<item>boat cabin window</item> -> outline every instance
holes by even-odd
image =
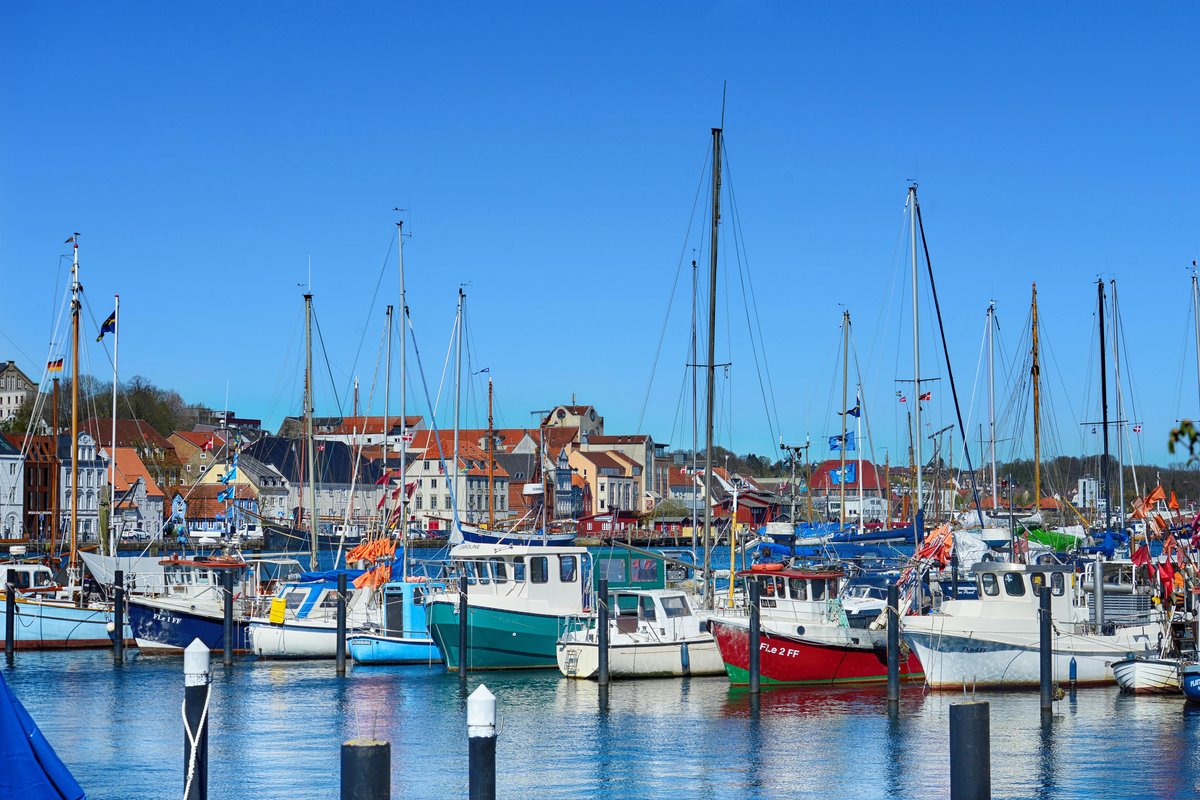
[[[474,562],[470,560],[462,561],[462,567],[465,574],[468,578],[468,583],[471,584],[475,583],[475,571]]]
[[[494,558],[491,563],[492,567],[492,576],[495,583],[499,584],[507,582],[507,573],[504,560],[499,558]]]
[[[304,588],[297,587],[288,589],[283,596],[286,609],[293,611],[299,609],[308,595],[308,591]]]
[[[1058,596],[1062,596],[1065,592],[1065,577],[1063,573],[1059,572],[1051,573],[1051,590],[1053,595]]]
[[[476,567],[477,578],[480,585],[485,585],[489,583],[489,577],[487,561],[485,560],[479,560]]]
[[[20,571],[15,574],[15,586],[21,589],[46,587],[51,585],[51,577],[49,573],[40,571],[32,572]]]
[[[413,592],[413,597],[412,601],[414,605],[424,605],[424,590],[420,587],[414,587]]]
[[[980,589],[983,594],[987,596],[997,596],[999,593],[999,585],[995,573],[984,573],[980,575]]]
[[[790,599],[795,600],[803,601],[807,600],[806,581],[800,578],[789,578],[788,580],[790,595]]]
[[[811,580],[810,583],[811,599],[814,601],[820,601],[825,599],[826,581],[822,580]]]
[[[564,583],[572,583],[576,581],[577,573],[577,557],[572,555],[567,556],[560,556],[560,580]]]
[[[653,582],[658,580],[658,570],[659,560],[651,558],[632,559],[633,575],[634,582]]]
[[[609,581],[610,585],[627,583],[626,563],[624,558],[604,558],[599,560],[601,561],[601,575]]]
[[[1020,573],[1013,572],[1009,572],[1004,574],[1003,580],[1005,591],[1008,596],[1018,597],[1026,595],[1026,589],[1023,577]]]
[[[1045,575],[1041,573],[1034,573],[1030,575],[1030,582],[1032,589],[1032,593],[1035,595],[1040,595],[1041,588],[1045,585]]]
[[[523,556],[514,557],[513,564],[513,581],[522,582],[525,580],[525,564]]]
[[[336,610],[338,603],[337,592],[334,588],[333,590],[326,590],[322,596],[318,605],[318,608],[325,610]]]
[[[651,622],[656,620],[656,614],[652,597],[642,596],[639,599],[639,616],[643,619]]]
[[[533,583],[546,583],[548,580],[548,565],[546,556],[536,556],[530,558],[530,581]]]
[[[661,598],[661,602],[666,618],[672,618],[685,617],[691,615],[691,610],[684,596],[680,595],[666,596]]]

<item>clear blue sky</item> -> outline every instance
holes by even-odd
[[[396,302],[393,268],[375,296],[399,207],[407,208],[409,297],[429,381],[440,376],[458,284],[467,282],[473,363],[491,368],[503,423],[525,424],[531,411],[571,399],[596,405],[614,432],[641,427],[659,440],[691,440],[678,409],[686,356],[688,280],[681,279],[652,393],[646,391],[679,257],[699,240],[684,240],[712,126],[719,124],[722,81],[729,81],[725,128],[740,225],[757,294],[781,432],[766,425],[732,253],[723,262],[718,361],[733,361],[720,435],[737,450],[773,454],[772,438],[820,438],[835,431],[839,303],[851,308],[876,447],[898,455],[906,439],[893,381],[912,377],[901,220],[907,183],[918,179],[960,393],[971,396],[987,302],[996,300],[1007,347],[1017,345],[1035,279],[1055,365],[1045,367],[1060,453],[1093,448],[1077,423],[1098,414],[1092,331],[1096,276],[1118,279],[1144,460],[1166,461],[1165,435],[1178,416],[1198,413],[1187,267],[1200,254],[1196,11],[1186,5],[1047,4],[699,3],[366,4],[7,4],[0,27],[0,267],[5,299],[0,352],[36,375],[45,357],[65,236],[81,230],[84,283],[97,320],[122,293],[122,375],[142,374],[195,400],[232,408],[273,422],[299,409],[301,290],[310,256],[317,311],[339,390],[353,370],[371,383],[385,302]],[[939,383],[926,432],[953,420],[947,393]],[[318,384],[318,411],[336,412],[327,380]],[[477,385],[466,422],[483,425]],[[104,354],[91,347],[92,370],[103,377]],[[922,360],[941,361],[930,335]]]

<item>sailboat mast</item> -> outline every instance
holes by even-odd
[[[488,387],[488,527],[490,531],[495,529],[494,490],[494,448],[495,442],[493,410],[493,383],[489,376]]]
[[[697,261],[692,259],[692,298],[691,343],[692,411],[692,436],[691,461],[692,485],[691,522],[692,556],[694,562],[697,522],[697,505],[695,501],[695,483],[698,467],[698,352],[697,341],[698,289],[698,270]]]
[[[919,294],[916,223],[916,188],[915,184],[908,189],[908,198],[910,225],[913,342],[914,388],[915,399],[913,439],[915,450],[915,488],[916,494],[914,510],[914,535],[920,540],[922,532],[916,528],[916,522],[923,508],[923,490],[922,481],[923,462],[921,449],[922,445],[921,412],[921,384],[919,338]]]
[[[993,511],[994,513],[998,508],[996,457],[994,363],[994,333],[995,325],[994,310],[995,306],[992,302],[988,308],[988,381],[989,403],[989,442]]]
[[[59,418],[59,378],[55,376],[53,380],[52,399],[52,438],[51,455],[52,461],[51,484],[52,488],[51,501],[51,523],[49,529],[49,555],[57,556],[57,537],[60,527],[59,501],[60,461],[58,456]]]
[[[403,545],[402,575],[407,577],[408,553],[408,508],[409,498],[406,479],[406,458],[409,432],[407,426],[406,395],[406,331],[408,323],[403,260],[403,242],[402,221],[397,221],[397,232],[400,315],[399,350],[400,394],[400,411],[401,433],[399,474],[401,490],[400,516],[399,520]]]
[[[387,524],[392,510],[387,508],[386,493],[390,491],[390,480],[386,480],[388,468],[390,418],[389,414],[390,404],[390,383],[393,306],[389,304],[386,308],[385,382],[384,393],[382,452],[382,460],[384,476],[384,491],[382,535],[387,537]]]
[[[1102,423],[1103,457],[1101,468],[1101,477],[1105,507],[1104,530],[1108,530],[1111,511],[1109,479],[1109,445],[1107,387],[1107,377],[1104,304],[1105,295],[1103,280],[1098,280],[1098,300],[1101,395]]]
[[[1112,279],[1111,286],[1113,296],[1112,307],[1112,330],[1115,394],[1117,406],[1117,423],[1118,477],[1118,517],[1121,531],[1125,529],[1125,519],[1124,504],[1125,500],[1124,477],[1124,432],[1126,421],[1124,410],[1120,369],[1120,347],[1119,340],[1120,334],[1118,302],[1116,280]]]
[[[306,373],[305,388],[305,432],[308,467],[308,484],[310,507],[310,569],[316,571],[318,562],[318,513],[315,488],[317,471],[316,466],[313,421],[313,386],[311,325],[312,309],[312,294],[307,292],[304,296],[305,308]]]
[[[1200,281],[1197,274],[1197,262],[1193,260],[1192,286],[1196,348],[1197,370],[1198,384],[1197,382],[1198,393],[1200,393]],[[1200,414],[1200,409],[1196,412]]]
[[[846,435],[847,431],[846,420],[848,372],[848,362],[849,312],[844,310],[842,322],[843,332],[843,370],[842,401],[840,451],[839,482],[839,528],[844,528],[846,519],[845,508],[845,493],[846,477],[845,473],[846,457]]]
[[[1031,311],[1032,327],[1031,331],[1032,351],[1032,363],[1031,372],[1033,395],[1034,472],[1035,504],[1035,514],[1040,513],[1041,503],[1040,464],[1040,375],[1039,352],[1039,335],[1036,282],[1032,286],[1032,300]],[[1010,503],[1009,512],[1011,516],[1012,511]]]
[[[115,449],[117,445],[116,435],[118,373],[118,347],[120,330],[119,319],[119,294],[114,295],[113,364],[112,410],[110,448],[110,477],[109,486],[110,492],[109,525],[109,554],[115,558],[117,554],[116,512],[115,477],[116,467]]]
[[[80,290],[78,252],[78,232],[73,237],[72,292],[72,374],[71,465],[69,489],[70,493],[70,551],[69,560],[71,581],[73,582],[78,568],[77,535],[79,490],[78,485],[78,444],[79,430],[78,407],[79,355],[79,318],[81,303],[79,296]]]
[[[458,296],[458,305],[456,319],[455,344],[455,394],[454,417],[452,483],[451,495],[452,499],[452,536],[459,526],[459,512],[458,507],[459,491],[459,441],[461,390],[462,337],[463,307],[465,295],[460,285]]]
[[[715,370],[715,335],[717,308],[716,302],[718,255],[718,233],[720,217],[721,163],[722,128],[712,128],[712,214],[711,225],[708,351],[706,370],[706,419],[704,547],[703,572],[705,584],[704,593],[707,608],[713,608],[715,598],[709,588],[711,560],[712,495]]]
[[[856,447],[857,457],[856,480],[858,491],[858,519],[859,533],[863,532],[864,516],[864,491],[863,487],[864,479],[862,455],[863,450],[861,436],[861,418],[862,410],[860,405],[862,388],[860,383],[856,387],[856,407],[860,411],[856,418]]]

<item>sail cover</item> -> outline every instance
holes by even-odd
[[[86,795],[54,751],[24,707],[11,691],[4,677],[0,673],[0,729],[4,734],[0,739],[0,797],[19,797],[25,800],[82,800]]]

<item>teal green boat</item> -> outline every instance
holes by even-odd
[[[600,577],[608,577],[611,588],[665,588],[665,561],[642,554],[619,551],[593,556],[586,548],[559,546],[521,546],[466,542],[450,551],[453,572],[468,578],[467,645],[466,668],[470,670],[527,669],[543,668],[557,669],[556,644],[571,619],[591,612],[596,583]],[[459,598],[455,581],[449,581],[448,588],[429,597],[427,607],[430,632],[451,671],[457,671],[464,661],[459,646]]]

